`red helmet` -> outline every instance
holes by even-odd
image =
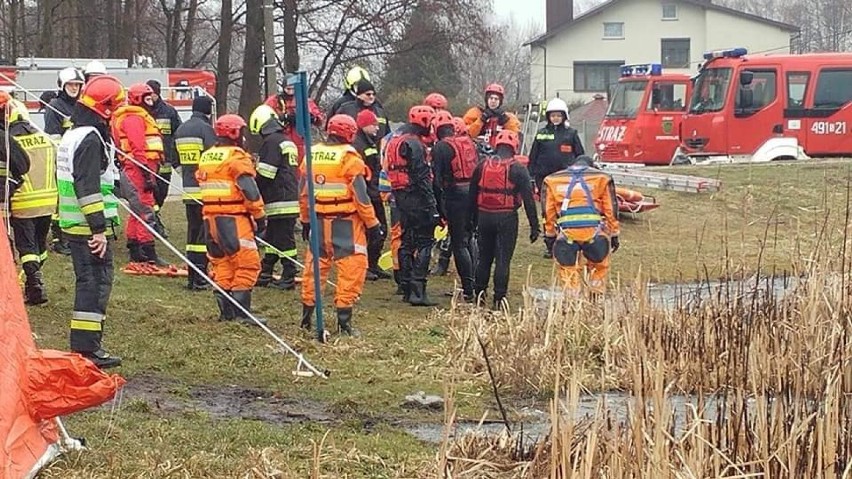
[[[343,114],[335,114],[329,121],[326,130],[328,135],[333,135],[348,143],[353,140],[358,129],[357,123],[351,116]]]
[[[454,117],[453,120],[454,131],[457,136],[467,135],[468,133],[467,125],[461,117]]]
[[[435,115],[435,111],[432,107],[424,105],[417,105],[410,108],[408,115],[408,119],[410,123],[423,127],[428,129]]]
[[[242,140],[243,130],[247,125],[244,119],[238,115],[234,114],[226,114],[217,119],[214,125],[215,134],[219,137],[223,137],[236,141]]]
[[[155,94],[153,90],[147,83],[138,83],[130,86],[127,93],[128,101],[130,105],[140,106],[143,105],[145,97]]]
[[[437,110],[446,110],[448,106],[448,102],[446,97],[440,93],[434,92],[426,96],[423,101],[423,105],[429,106]]]
[[[102,75],[94,77],[84,85],[78,97],[78,101],[105,119],[109,119],[117,108],[124,104],[126,97],[123,86],[119,80],[113,76],[107,75]]]
[[[503,86],[497,83],[493,83],[488,85],[485,89],[485,93],[486,97],[491,94],[496,94],[503,97],[505,93]]]
[[[453,125],[453,117],[451,113],[445,110],[437,112],[434,117],[432,121],[432,126],[435,131],[442,126]]]
[[[517,133],[513,131],[507,130],[501,130],[497,135],[495,141],[495,148],[501,145],[509,145],[512,149],[513,153],[517,154],[519,145],[519,138]]]

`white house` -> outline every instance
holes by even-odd
[[[572,0],[547,0],[547,32],[527,43],[531,48],[530,88],[533,102],[558,96],[568,101],[591,99],[595,93],[606,93],[609,86],[619,79],[621,64],[662,63],[665,72],[696,73],[706,51],[745,46],[750,53],[790,53],[792,35],[799,31],[798,27],[717,5],[708,0],[609,0],[574,18]]]

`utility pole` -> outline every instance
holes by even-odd
[[[273,0],[264,0],[264,44],[265,62],[264,69],[265,73],[266,97],[277,93],[278,86],[277,75],[277,60],[275,55],[274,34],[274,23]]]

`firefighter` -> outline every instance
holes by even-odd
[[[30,124],[27,111],[22,105],[11,109],[6,120],[7,131],[28,157],[29,165],[28,171],[11,197],[11,214],[10,223],[14,232],[14,242],[19,255],[26,278],[24,291],[26,303],[30,305],[36,305],[48,302],[41,270],[41,266],[47,258],[47,238],[51,224],[51,217],[55,211],[58,198],[55,181],[56,173],[56,149],[50,138]]]
[[[121,359],[106,352],[101,345],[107,305],[110,297],[114,270],[111,241],[115,236],[115,226],[119,224],[118,200],[114,194],[114,170],[109,152],[112,147],[109,122],[113,114],[125,101],[124,87],[115,77],[104,75],[87,82],[81,91],[79,102],[72,115],[73,126],[63,136],[57,152],[57,183],[59,195],[60,225],[69,243],[75,276],[75,298],[70,330],[70,350],[80,353],[102,369],[121,365]]]
[[[453,117],[448,111],[439,111],[432,123],[435,134],[438,140],[431,150],[432,164],[435,176],[443,194],[442,205],[444,209],[443,215],[447,220],[449,230],[450,248],[455,259],[456,270],[460,278],[464,299],[471,302],[474,298],[474,255],[471,247],[472,231],[468,227],[468,211],[469,204],[468,191],[473,172],[480,160],[473,140],[468,135],[456,136],[453,123]]]
[[[14,133],[10,131],[9,125],[14,116],[20,111],[8,92],[0,91],[0,212],[4,220],[10,212],[9,206],[12,196],[23,183],[25,176],[30,169],[30,158],[26,151],[15,141],[11,138]],[[7,152],[7,142],[9,148]]]
[[[207,274],[208,262],[202,215],[201,194],[195,174],[202,153],[216,144],[216,136],[210,121],[214,101],[209,96],[199,96],[193,100],[191,117],[179,126],[175,132],[175,143],[181,167],[182,183],[184,191],[182,197],[186,212],[187,227],[186,250],[187,259],[203,272]],[[194,269],[189,268],[187,289],[192,290],[206,290],[208,286],[205,280]]]
[[[83,74],[78,70],[70,67],[59,71],[57,81],[59,89],[56,97],[49,102],[44,114],[44,132],[54,140],[59,141],[61,137],[71,126],[71,116],[81,89],[85,81]],[[51,225],[51,233],[52,239],[51,248],[54,252],[65,255],[71,254],[66,241],[63,239],[58,220],[58,215],[54,213]]]
[[[296,114],[295,87],[292,85],[284,84],[279,94],[269,96],[264,103],[273,108],[280,122],[283,126],[284,135],[297,145],[298,152],[297,160],[304,158],[304,140],[300,134],[296,131]],[[308,101],[308,107],[311,125],[321,129],[325,123],[324,115],[314,100],[309,98]]]
[[[493,308],[498,309],[505,298],[508,290],[510,266],[518,236],[518,210],[522,203],[530,226],[530,242],[535,244],[541,233],[528,170],[521,163],[518,156],[519,138],[515,132],[504,130],[495,138],[496,155],[489,157],[478,165],[471,180],[469,199],[469,213],[470,227],[478,229],[479,259],[475,276],[475,291],[478,298],[486,292],[493,263],[494,267],[494,287]]]
[[[261,136],[262,142],[257,153],[257,184],[262,195],[267,222],[267,227],[264,239],[270,246],[265,246],[260,275],[255,285],[285,290],[295,290],[296,269],[294,262],[297,256],[294,228],[296,219],[299,214],[299,195],[296,171],[298,167],[298,146],[287,136],[275,110],[264,103],[255,109],[249,120],[249,128],[252,134]],[[273,276],[276,265],[280,261],[282,265],[282,273],[279,280],[274,280]]]
[[[593,167],[593,159],[582,154],[569,167],[552,174],[544,179],[542,194],[545,210],[545,234],[553,248],[553,256],[558,264],[560,278],[568,294],[575,296],[580,295],[584,269],[588,272],[588,285],[591,293],[600,294],[605,293],[610,253],[619,250],[619,223],[617,217],[617,203],[613,180],[609,175]],[[580,254],[587,260],[584,266],[580,265]]]
[[[329,118],[338,113],[342,105],[351,101],[355,101],[357,98],[355,91],[357,83],[363,80],[370,81],[369,73],[361,67],[356,65],[349,69],[344,76],[344,93],[336,100],[328,111],[327,118]]]
[[[164,157],[159,167],[159,174],[161,178],[157,178],[156,188],[154,193],[155,203],[155,218],[157,222],[158,232],[165,237],[167,237],[166,231],[160,218],[159,211],[168,195],[173,168],[179,166],[179,158],[176,150],[174,134],[182,122],[175,108],[161,98],[161,83],[154,79],[150,79],[146,83],[154,93],[150,97],[150,104],[146,98],[147,109],[155,121],[163,139]]]
[[[576,130],[568,126],[569,113],[567,105],[562,99],[556,98],[548,102],[546,109],[547,125],[537,132],[530,151],[529,171],[535,182],[537,190],[541,191],[544,179],[552,173],[565,169],[579,156],[584,154],[584,149],[578,134]],[[551,237],[545,236],[545,258],[552,258],[553,243]]]
[[[111,124],[113,137],[122,153],[118,155],[121,166],[121,192],[132,210],[146,223],[152,228],[158,228],[154,210],[156,182],[155,175],[163,159],[164,149],[162,137],[158,126],[145,107],[150,104],[153,91],[147,84],[139,83],[130,86],[128,90],[128,104],[121,107],[114,113]],[[156,253],[153,233],[133,216],[129,216],[125,230],[130,261],[134,263],[150,263],[159,267],[169,266]]]
[[[353,120],[357,118],[358,113],[364,110],[371,110],[376,116],[379,124],[379,128],[377,134],[377,138],[383,138],[390,133],[390,125],[383,108],[376,98],[375,89],[369,80],[363,79],[356,83],[354,90],[356,99],[340,106],[338,113],[349,115]]]
[[[251,314],[252,291],[260,271],[260,260],[255,235],[262,236],[266,228],[266,219],[263,200],[255,180],[256,172],[250,155],[243,149],[245,122],[239,115],[227,114],[218,118],[214,125],[217,144],[202,154],[196,175],[201,190],[208,257],[212,265],[212,280],[247,311]],[[218,290],[214,294],[220,311],[219,321],[236,321],[250,325],[258,324],[233,304]],[[256,318],[260,323],[265,324],[266,319]]]
[[[356,123],[358,129],[352,144],[361,156],[369,170],[367,185],[368,193],[375,212],[383,231],[388,231],[387,218],[379,187],[381,175],[381,165],[377,135],[379,127],[378,119],[372,110],[365,109],[357,114]],[[391,278],[391,276],[380,268],[378,263],[384,246],[384,237],[377,238],[368,245],[368,267],[365,279],[372,281]]]
[[[385,164],[399,216],[402,230],[402,243],[398,254],[400,263],[399,283],[403,292],[403,300],[414,306],[431,306],[435,304],[429,300],[426,290],[427,278],[431,256],[431,250],[434,244],[434,228],[442,222],[433,185],[433,176],[424,139],[430,135],[430,126],[435,114],[433,108],[423,105],[416,105],[409,110],[408,123],[400,127],[385,145]]]
[[[302,179],[313,181],[319,231],[314,232],[320,239],[319,255],[321,289],[324,284],[333,263],[337,270],[337,283],[335,299],[339,332],[351,336],[358,336],[358,331],[352,326],[353,306],[362,292],[368,265],[367,254],[368,239],[374,240],[385,235],[376,216],[368,194],[365,176],[367,168],[357,151],[351,145],[357,131],[357,123],[348,115],[338,114],[329,119],[327,131],[328,140],[312,147],[312,178],[306,178],[306,164],[302,161]],[[302,304],[301,328],[309,329],[315,307],[313,257],[310,248],[306,252],[301,294]],[[300,216],[304,240],[308,241],[310,233],[308,202],[308,189],[305,183],[300,192]]]
[[[475,106],[470,108],[465,114],[463,118],[468,127],[468,131],[471,137],[484,137],[485,142],[489,144],[492,148],[495,147],[496,136],[500,131],[507,130],[520,133],[520,122],[515,115],[504,110],[503,106],[505,91],[502,85],[493,82],[485,88],[485,107]]]

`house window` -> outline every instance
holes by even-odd
[[[662,4],[662,20],[678,20],[678,15],[677,4]]]
[[[604,22],[604,38],[610,38],[619,39],[624,38],[624,22]]]
[[[661,52],[662,66],[666,68],[688,68],[690,63],[690,39],[661,39]]]
[[[574,62],[574,92],[607,92],[609,87],[617,82],[620,77],[620,68],[624,61],[615,61],[611,62]]]

